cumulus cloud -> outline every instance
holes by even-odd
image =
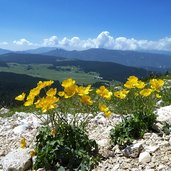
[[[70,50],[82,50],[92,48],[104,48],[108,49],[125,50],[162,50],[171,51],[171,37],[168,37],[162,38],[158,40],[153,41],[149,40],[139,40],[134,38],[120,37],[115,37],[111,35],[108,31],[103,31],[94,38],[82,39],[76,36],[69,38],[70,37],[66,37],[59,39],[58,38],[58,37],[54,35],[48,38],[43,39],[40,43],[33,43],[28,40],[24,38],[23,38],[19,40],[14,40],[13,43],[16,47],[21,47],[27,48],[28,46],[31,47],[42,47],[40,46],[49,47],[55,47],[62,48]],[[4,44],[0,43],[3,46],[8,45],[7,41],[3,43]]]
[[[65,37],[60,40],[58,40],[56,36],[53,36],[47,39],[44,39],[43,41],[43,45],[46,46],[54,46],[63,48],[71,50],[75,49],[77,50],[81,50],[91,48],[104,48],[108,49],[125,50],[164,50],[171,51],[171,37],[168,37],[160,39],[155,41],[145,40],[138,40],[134,38],[118,37],[112,37],[108,31],[103,31],[95,38],[90,38],[85,40],[81,40],[79,37],[75,36],[71,38]]]
[[[17,45],[29,45],[27,46],[33,45],[33,43],[24,38],[23,38],[19,40],[14,40],[13,43]]]
[[[43,46],[54,46],[58,45],[58,40],[57,36],[52,36],[49,38],[47,38],[43,40]]]

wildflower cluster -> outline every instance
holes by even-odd
[[[24,106],[33,106],[41,112],[47,114],[47,125],[41,130],[36,138],[36,150],[30,152],[31,156],[37,154],[36,168],[40,167],[44,167],[47,169],[57,169],[63,167],[70,170],[75,169],[81,166],[87,169],[92,167],[97,164],[98,158],[97,144],[93,141],[89,140],[85,129],[90,118],[90,112],[94,117],[97,112],[102,112],[106,118],[110,117],[112,113],[129,114],[130,117],[123,115],[123,121],[114,128],[111,132],[111,143],[122,145],[132,142],[134,138],[142,137],[145,131],[149,129],[155,121],[156,117],[154,113],[155,106],[158,99],[161,98],[161,90],[164,84],[164,81],[160,79],[152,79],[148,82],[144,82],[136,77],[134,76],[130,76],[122,87],[116,90],[110,87],[102,86],[94,90],[91,85],[83,86],[76,85],[76,81],[71,78],[65,80],[61,83],[62,91],[58,91],[57,88],[52,87],[54,81],[39,81],[36,87],[30,90],[28,96],[24,92],[15,98],[16,100],[24,102]],[[21,146],[23,149],[26,145],[26,141],[23,137],[21,141]],[[79,163],[73,160],[70,164],[69,158],[78,159]],[[48,155],[53,153],[53,157]],[[86,146],[85,142],[87,142],[88,148]],[[64,158],[60,158],[60,156],[64,156]],[[77,139],[72,139],[77,136]],[[42,159],[46,157],[46,160]],[[78,143],[79,145],[73,144]]]
[[[39,81],[36,87],[30,90],[29,94],[27,96],[24,92],[15,98],[15,99],[19,101],[23,101],[25,107],[34,106],[41,113],[46,113],[47,117],[46,125],[47,124],[45,131],[40,131],[36,138],[36,146],[35,150],[30,151],[30,156],[37,155],[37,159],[35,163],[35,168],[44,167],[47,169],[58,169],[63,166],[66,169],[72,170],[75,168],[79,169],[79,167],[92,168],[99,161],[97,146],[96,142],[88,139],[85,128],[88,122],[89,118],[89,114],[95,114],[99,111],[103,112],[106,117],[109,117],[111,113],[108,108],[105,104],[105,100],[110,100],[112,93],[107,90],[108,89],[103,87],[96,91],[92,89],[91,85],[85,86],[80,86],[76,84],[76,81],[71,78],[65,80],[61,83],[63,90],[58,92],[57,88],[52,88],[54,81]],[[53,157],[47,155],[51,154],[55,147],[54,144],[60,147],[56,150]],[[21,143],[22,148],[26,147],[26,142],[25,138],[22,138]],[[73,158],[73,163],[68,159],[69,155]],[[98,96],[99,97],[103,98],[103,105],[99,99],[98,101]],[[68,137],[68,140],[64,141],[63,138],[67,139],[65,138]],[[62,153],[67,149],[65,155]],[[73,137],[78,138],[73,141]],[[79,144],[78,148],[75,143]],[[59,163],[58,167],[55,163]],[[74,161],[76,158],[78,162]],[[63,155],[63,158],[59,157]]]
[[[164,81],[160,79],[152,79],[148,82],[146,82],[146,83],[134,76],[130,76],[127,80],[122,89],[118,91],[114,92],[115,100],[114,98],[113,103],[115,103],[115,112],[117,112],[121,114],[130,114],[123,116],[122,122],[118,124],[115,128],[111,130],[111,140],[114,144],[118,144],[122,146],[132,142],[134,140],[133,139],[142,137],[147,130],[152,129],[152,127],[156,120],[156,116],[154,112],[154,111],[156,107],[156,103],[161,97],[161,90],[164,85]]]
[[[148,82],[146,82],[146,83],[134,76],[130,76],[127,80],[122,89],[114,92],[115,99],[114,99],[113,103],[115,103],[115,113],[117,110],[117,112],[125,114],[137,112],[137,110],[143,111],[147,111],[147,109],[151,109],[153,111],[155,106],[154,106],[157,100],[161,98],[160,91],[161,89],[164,85],[164,81],[160,79],[152,79]]]

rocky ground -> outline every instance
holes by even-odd
[[[93,119],[92,119],[88,127],[89,137],[96,140],[99,145],[101,156],[102,154],[103,158],[101,162],[94,171],[167,171],[171,170],[171,133],[168,132],[168,135],[164,134],[150,133],[146,133],[142,139],[136,141],[130,146],[123,150],[119,150],[118,146],[111,147],[109,141],[109,133],[111,128],[117,123],[121,120],[120,115],[114,115],[110,118],[106,118],[100,113]],[[32,142],[37,130],[41,125],[41,120],[31,113],[17,112],[12,116],[7,118],[0,118],[0,170],[7,170],[8,165],[7,160],[5,160],[7,154],[15,149],[19,149],[20,145],[20,140],[23,135],[26,138],[31,148]],[[166,122],[171,126],[171,106],[161,107],[157,112],[158,118],[158,124],[156,125],[156,129],[160,129],[162,123]],[[6,112],[6,109],[0,109],[0,115],[2,115]],[[27,148],[24,152],[28,153]],[[19,151],[15,151],[16,156],[18,152]],[[23,158],[20,160],[24,160]]]

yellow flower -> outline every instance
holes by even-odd
[[[125,87],[129,89],[134,88],[135,88],[138,82],[138,78],[134,76],[130,76],[127,80],[128,80],[124,85]]]
[[[108,117],[112,114],[111,113],[108,107],[104,104],[99,104],[99,110],[104,113],[106,117]]]
[[[101,112],[105,112],[109,110],[109,108],[104,104],[99,104],[99,108]]]
[[[38,95],[39,95],[41,89],[38,87],[31,89],[29,95],[30,96],[34,96],[34,97]],[[29,97],[28,96],[28,98],[29,98]]]
[[[36,102],[35,101],[36,108],[41,108],[43,113],[49,111],[47,110],[53,109],[57,107],[57,104],[56,104],[59,100],[60,99],[54,96],[47,96],[45,97],[44,97],[40,99]]]
[[[110,117],[111,115],[111,111],[106,111],[105,113],[104,111],[105,117]]]
[[[86,86],[88,87],[79,86],[78,89],[78,94],[79,96],[83,96],[89,94],[90,91],[92,91],[91,86],[91,85]]]
[[[33,157],[36,155],[36,151],[33,149],[31,149],[30,152],[30,156]]]
[[[64,98],[69,98],[73,96],[77,93],[78,86],[73,84],[73,85],[70,86],[65,88],[64,90],[65,94],[64,93]]]
[[[55,96],[57,92],[57,89],[55,88],[50,88],[46,93],[47,96]]]
[[[23,93],[16,97],[15,96],[15,100],[22,101],[25,99],[26,94],[23,92]]]
[[[160,88],[164,85],[164,81],[160,79],[152,79],[150,80],[151,88],[157,91],[159,91]]]
[[[20,142],[20,144],[21,148],[25,148],[26,146],[26,140],[23,136]]]
[[[100,88],[96,90],[96,93],[100,96],[108,100],[110,100],[112,95],[112,92],[108,90],[105,86],[100,86]]]
[[[33,105],[34,101],[34,99],[29,99],[31,100],[27,100],[24,104],[24,106],[29,106]]]
[[[133,82],[135,82],[135,84],[138,80],[139,79],[135,76],[131,76],[126,80]]]
[[[143,89],[145,86],[146,85],[143,81],[139,80],[135,86],[139,89]]]
[[[65,88],[67,88],[74,85],[76,81],[71,78],[70,78],[66,80],[65,79],[62,83],[62,86]]]
[[[42,81],[44,82],[40,81],[38,82],[37,87],[37,88],[42,89],[48,86],[50,86],[55,82],[51,80],[48,81]]]
[[[161,95],[160,94],[156,94],[156,98],[160,99],[161,97]]]
[[[58,94],[61,98],[62,97],[65,95],[65,92],[63,91],[59,91]]]
[[[152,91],[153,93],[152,89],[146,88],[148,89],[144,89],[140,91],[140,95],[146,97],[150,95],[151,95]]]
[[[56,129],[52,129],[50,133],[54,138],[57,132]]]
[[[92,101],[90,96],[86,95],[85,95],[81,97],[81,102],[84,104],[88,105],[92,105],[93,103],[93,101]]]
[[[32,105],[36,96],[39,95],[40,91],[40,88],[36,87],[36,88],[31,89],[28,96],[27,97],[27,102],[25,106],[29,106]]]
[[[126,97],[129,92],[128,90],[124,89],[122,90],[121,90],[114,92],[114,96],[120,99],[125,99]]]

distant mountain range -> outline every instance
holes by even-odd
[[[55,47],[39,47],[41,48],[32,49],[24,51],[18,51],[18,53],[25,53],[36,54],[40,54],[48,52],[56,49]]]
[[[152,69],[152,68],[157,70],[160,69],[166,70],[169,68],[171,68],[171,53],[170,55],[155,53],[157,54],[144,52],[130,51],[115,50],[101,49],[91,49],[80,51],[75,51],[77,50],[72,51],[68,51],[61,49],[57,49],[52,51],[44,53],[46,55],[50,55],[59,56],[72,59],[75,58],[75,59],[97,61],[114,62],[119,64],[141,68]]]
[[[13,52],[4,49],[0,49],[0,62],[2,58],[6,58],[5,62],[8,62],[8,59],[12,57],[16,59],[12,61],[16,63],[16,61],[24,63],[24,60],[32,62],[37,63],[36,61],[42,60],[42,63],[48,63],[46,62],[52,63],[52,61],[57,60],[62,60],[66,59],[70,60],[77,59],[87,61],[91,61],[112,62],[124,65],[133,67],[142,68],[149,70],[160,72],[162,72],[171,71],[171,52],[163,51],[151,51],[145,52],[116,50],[112,50],[99,48],[95,48],[86,50],[79,51],[75,50],[70,51],[58,48],[52,47],[43,47],[41,48],[33,49],[25,51],[21,51],[13,53]],[[8,56],[3,56],[6,55]]]
[[[79,51],[75,50],[69,51],[63,49],[52,47],[42,47],[40,48],[23,51],[15,52],[15,54],[33,54],[33,55],[37,54],[60,57],[71,59],[76,59],[92,61],[99,61],[112,62],[128,66],[138,67],[139,68],[154,69],[159,70],[157,69],[162,69],[166,70],[171,68],[171,52],[165,51],[153,51],[143,52],[133,51],[113,50],[99,48],[95,48],[86,50]],[[3,49],[0,49],[0,55],[5,54],[13,52],[8,50]],[[52,56],[48,58],[52,59]],[[33,58],[36,57],[35,55]]]

